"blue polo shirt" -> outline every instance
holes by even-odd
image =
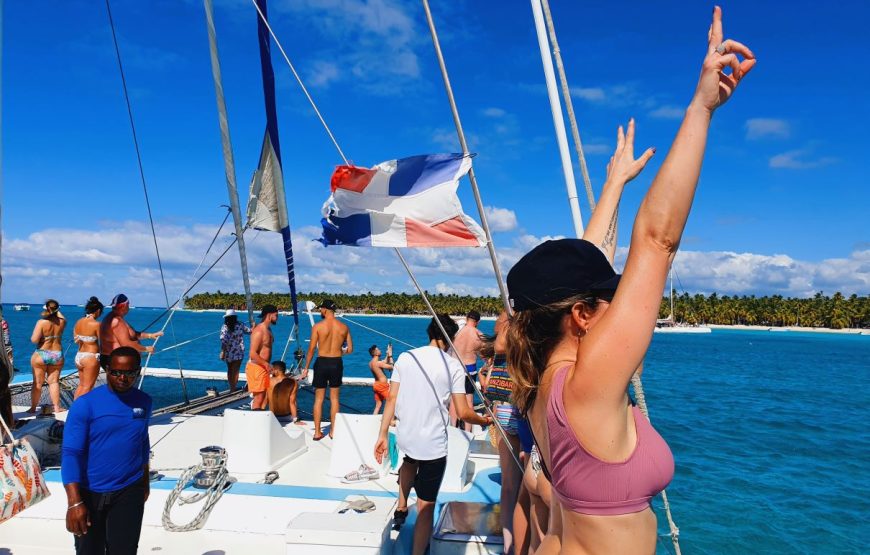
[[[75,401],[69,411],[64,429],[62,453],[62,480],[64,484],[78,483],[84,488],[97,493],[105,493],[120,490],[141,479],[143,475],[143,466],[149,462],[150,445],[148,431],[152,410],[152,398],[135,387],[122,394],[114,392],[110,387],[103,384]]]

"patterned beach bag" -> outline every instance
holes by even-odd
[[[50,493],[42,473],[39,462],[32,447],[26,439],[16,440],[4,419],[0,415],[0,423],[2,427],[0,431],[0,439],[6,434],[12,442],[0,445],[0,524],[27,508],[48,497]]]

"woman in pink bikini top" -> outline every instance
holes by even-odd
[[[651,341],[668,271],[679,244],[696,189],[712,113],[725,102],[756,61],[745,45],[723,38],[720,8],[716,7],[710,29],[708,49],[697,88],[672,147],[637,212],[623,276],[616,275],[608,259],[615,245],[616,210],[622,185],[637,175],[652,154],[650,150],[635,161],[633,151],[634,125],[631,121],[624,137],[620,128],[617,146],[599,204],[582,239],[547,240],[519,260],[508,274],[507,283],[514,313],[507,331],[508,366],[513,372],[515,405],[527,415],[555,494],[551,512],[561,515],[559,541],[540,548],[538,553],[605,554],[654,554],[656,546],[656,520],[649,501],[669,484],[674,474],[674,459],[667,444],[638,409],[631,405],[627,392],[631,376],[638,371]]]

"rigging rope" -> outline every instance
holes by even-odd
[[[186,292],[190,290],[190,283],[199,271],[202,266],[231,214],[228,206],[227,213],[196,268],[192,274],[187,286],[185,287],[185,291],[181,295],[172,305],[169,316],[160,331],[163,332],[170,323],[177,310],[174,307],[182,301]],[[180,361],[180,355],[176,354],[179,358],[179,371],[181,375],[182,386],[185,402],[189,402],[189,400]],[[154,352],[154,351],[148,353],[144,364],[142,368],[143,370],[147,369]],[[179,347],[189,342],[178,343],[173,333],[173,339],[177,343],[169,349],[165,349],[161,352]],[[144,374],[140,379],[139,386],[141,388],[144,378]],[[155,340],[153,345],[155,348],[159,341],[160,337]]]
[[[164,348],[159,351],[156,351],[152,354],[158,354],[181,347],[182,346],[205,338],[220,333],[220,329],[216,331],[210,332],[189,340],[184,341],[180,343]]]
[[[417,348],[417,346],[413,345],[402,340],[379,331],[375,329],[364,325],[356,321],[348,319],[345,315],[339,315],[338,317],[350,323],[352,323],[367,330],[371,331],[377,334],[381,335],[398,343],[400,343],[412,349]]]
[[[278,38],[272,29],[267,19],[256,2],[256,0],[251,0],[260,17],[279,49],[300,87],[305,95],[342,159],[346,165],[350,165],[350,163],[337,142],[333,134],[319,110],[285,51]]]
[[[255,0],[252,1],[261,19],[262,19],[303,91],[345,163],[350,164],[344,154],[315,104],[313,99],[304,86],[301,79],[286,54],[278,39]],[[418,282],[413,272],[405,260],[398,248],[393,248],[394,252],[402,263],[406,271],[418,290],[445,338],[449,337],[437,317],[437,313],[429,301],[428,297]],[[506,442],[506,445],[518,467],[522,471],[523,467],[512,447],[503,428],[502,428],[491,409],[487,404],[486,410],[493,420],[493,424],[499,431]],[[468,379],[480,397],[485,398],[463,364],[462,365]],[[433,33],[433,39],[437,42],[437,37],[434,33],[434,25],[431,21],[431,17],[426,0],[422,0],[430,21],[430,29]],[[498,277],[500,274],[500,270],[496,262],[493,269]],[[456,352],[451,340],[447,339],[449,346]],[[507,302],[506,291],[503,291],[503,299]],[[499,286],[502,287],[503,283],[499,279]],[[458,126],[458,131],[461,132],[461,126]],[[449,80],[445,83],[449,86]],[[464,135],[461,136],[464,141]]]
[[[497,255],[476,178],[475,169],[471,167],[468,172],[469,180],[478,210],[487,243],[488,254],[489,254],[505,312],[511,314],[511,306],[505,282],[498,261]],[[451,110],[459,141],[464,154],[469,156],[469,151],[449,77],[432,15],[429,7],[428,0],[423,0],[423,5],[438,62]]]
[[[110,0],[105,0],[105,3],[122,84],[136,155],[138,168],[144,194],[149,222],[157,259],[158,266],[167,309],[169,308],[169,298],[153,217],[137,134],[127,85],[110,5]],[[185,398],[187,401],[187,395],[183,380],[183,373],[180,356],[176,353],[179,372],[182,376],[182,383],[185,390]],[[177,341],[175,334],[174,325],[170,329],[174,341]]]
[[[670,530],[670,535],[677,555],[681,555],[679,543],[679,530],[672,516],[666,490],[662,490],[661,494]],[[635,391],[636,402],[641,411],[649,421],[649,415],[642,384],[640,374],[636,372],[630,379]]]
[[[579,132],[565,70],[557,40],[548,0],[541,0],[544,15],[552,48],[552,53],[555,59],[567,113],[575,146],[587,196],[591,211],[595,210],[596,204]]]
[[[198,284],[217,264],[230,250],[237,243],[237,238],[234,238],[233,240],[216,259],[194,283],[169,307],[165,310],[147,325],[142,329],[145,331],[161,319],[168,313]]]

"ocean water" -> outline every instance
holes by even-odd
[[[653,423],[671,446],[676,460],[676,475],[668,491],[674,518],[680,528],[682,553],[746,554],[753,553],[862,553],[870,551],[870,500],[870,440],[866,423],[870,414],[870,337],[792,332],[781,333],[718,330],[706,335],[655,335],[645,363],[644,384]],[[151,366],[178,367],[177,354],[185,368],[223,370],[216,335],[154,357]],[[223,321],[220,313],[177,312],[174,318],[175,340],[169,328],[158,349],[217,330]],[[426,318],[357,317],[352,320],[417,346],[426,342]],[[38,315],[37,306],[30,312],[13,312],[9,305],[3,311],[11,326],[17,366],[29,375],[30,335]],[[388,339],[350,323],[356,351],[345,360],[346,376],[367,376],[367,349],[373,342],[384,348]],[[343,410],[369,411],[374,406],[370,389],[348,387],[342,391]],[[144,389],[164,403],[180,400],[180,392],[146,380]],[[150,322],[160,311],[135,308],[127,318],[136,328]],[[276,328],[276,353],[282,352],[292,318],[282,315]],[[83,309],[65,306],[63,310],[73,323]],[[310,412],[310,395],[301,394],[299,409]],[[668,531],[663,511],[658,512],[660,532]],[[304,318],[301,335],[307,336],[310,326]],[[393,340],[396,355],[407,348]],[[481,329],[491,332],[492,322],[481,322]],[[73,348],[67,359],[71,368]]]

